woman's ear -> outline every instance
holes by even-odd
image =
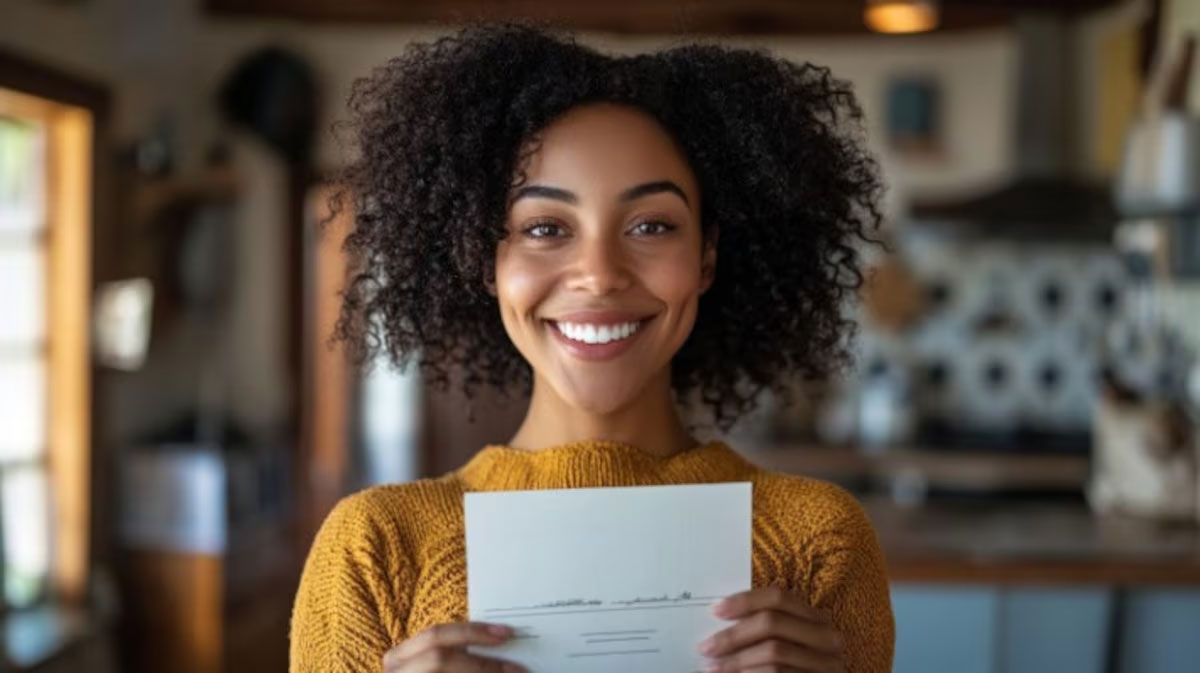
[[[715,227],[705,238],[702,250],[701,271],[701,282],[700,293],[702,294],[710,288],[715,279],[715,269],[716,265],[718,232]]]
[[[497,297],[497,292],[495,280],[495,271],[494,266],[488,268],[484,271],[483,284],[487,293],[493,297]]]

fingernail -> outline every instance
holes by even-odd
[[[511,628],[505,625],[500,625],[494,624],[488,626],[487,629],[491,634],[498,636],[509,636],[512,632]]]
[[[729,608],[727,599],[722,599],[712,606],[712,611],[714,615],[721,617],[725,616]]]
[[[707,664],[704,669],[705,673],[719,673],[722,667],[720,663],[715,661]]]
[[[707,638],[699,643],[698,647],[699,651],[703,654],[711,654],[715,648],[715,644],[712,638]]]

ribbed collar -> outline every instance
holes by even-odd
[[[519,449],[501,445],[487,445],[456,473],[469,491],[523,490],[530,489],[655,485],[664,484],[708,483],[749,480],[757,468],[722,442],[712,441],[668,457],[660,457],[627,443],[604,440],[590,440],[568,443],[534,451]]]

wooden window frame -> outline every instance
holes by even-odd
[[[107,214],[105,171],[99,170],[100,162],[107,154],[108,93],[98,86],[10,53],[0,51],[0,90],[6,110],[47,123],[48,208],[45,238],[47,266],[47,389],[50,401],[45,456],[51,527],[48,599],[81,606],[87,602],[92,566],[112,552],[96,541],[111,539],[110,514],[94,505],[103,502],[109,469],[98,459],[93,367],[90,350],[91,301],[100,273],[111,273],[111,256],[99,255],[92,242],[105,240]]]

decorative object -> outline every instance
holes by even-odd
[[[1200,455],[1194,423],[1181,408],[1168,402],[1143,397],[1118,385],[1106,385],[1100,398],[1095,419],[1093,472],[1087,495],[1093,509],[1102,513],[1123,513],[1152,518],[1186,520],[1200,517],[1198,505],[1197,464]]]
[[[1188,34],[1183,43],[1178,58],[1159,70],[1157,79],[1149,86],[1139,118],[1130,129],[1116,187],[1116,198],[1122,213],[1128,216],[1178,214],[1200,206],[1200,121],[1188,112],[1186,105],[1195,49],[1195,37]]]
[[[107,283],[98,288],[95,301],[94,321],[96,359],[101,364],[120,370],[135,370],[141,367],[145,360],[149,343],[153,286],[147,278],[132,279]]]

